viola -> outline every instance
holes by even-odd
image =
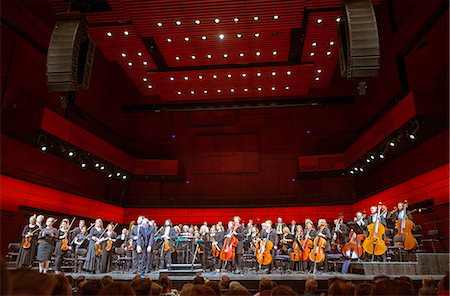
[[[367,227],[369,234],[369,236],[364,240],[363,244],[363,248],[366,253],[373,255],[382,255],[386,252],[387,248],[385,243],[383,239],[383,236],[385,232],[385,228],[380,222],[380,217],[381,201],[378,206],[377,218],[376,222],[372,223]]]
[[[61,249],[62,251],[66,251],[69,250],[70,247],[69,246],[68,233],[74,222],[76,218],[77,217],[74,217],[71,222],[69,226],[64,232],[65,233],[65,237],[66,238],[62,239],[61,245]]]
[[[95,246],[95,254],[98,255],[102,255],[103,253],[102,247],[100,243],[96,243]]]
[[[300,260],[303,261],[307,261],[309,260],[309,256],[312,246],[313,243],[311,239],[305,237],[308,236],[309,236],[310,230],[308,230],[305,236],[301,241],[301,245],[302,251]]]
[[[357,259],[361,257],[363,255],[364,251],[361,244],[361,241],[364,240],[365,235],[361,234],[357,235],[352,229],[350,233],[350,239],[348,243],[343,246],[342,250],[342,254],[346,257],[350,259]]]
[[[27,249],[29,249],[31,246],[32,236],[39,230],[41,229],[37,226],[35,227],[38,229],[33,230],[35,231],[29,232],[29,236],[24,238],[24,242],[23,243],[22,248]]]
[[[274,243],[267,238],[261,241],[260,240],[258,251],[257,249],[256,257],[257,261],[261,267],[261,265],[266,265],[271,264],[273,257],[272,259],[271,250],[272,250],[274,245],[273,244]]]
[[[309,255],[309,258],[312,262],[319,263],[323,262],[325,258],[325,254],[324,249],[326,246],[326,239],[322,238],[318,234],[314,240],[314,244],[312,250]],[[322,233],[322,232],[325,227],[322,227],[320,231],[319,230],[319,234]]]
[[[235,255],[235,247],[236,247],[238,243],[238,239],[234,236],[232,234],[233,230],[232,229],[230,233],[225,239],[224,244],[222,249],[220,252],[220,259],[223,261],[232,261]]]
[[[405,206],[403,210],[404,214],[402,219],[400,219],[395,223],[396,227],[398,230],[397,236],[400,236],[404,238],[400,241],[395,243],[395,245],[405,246],[404,247],[405,250],[410,250],[414,249],[417,245],[417,243],[416,239],[412,236],[412,231],[415,225],[413,221],[410,220],[407,216],[407,215],[417,211],[416,209],[407,213],[407,202],[405,199],[404,204]]]

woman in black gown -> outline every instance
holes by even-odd
[[[52,217],[49,217],[46,222],[46,228],[42,229],[39,235],[38,240],[40,240],[37,250],[37,259],[39,262],[39,273],[47,273],[55,242],[58,238],[58,229],[54,228],[53,225],[56,220]]]
[[[39,226],[36,223],[36,216],[31,216],[29,219],[29,224],[24,227],[22,234],[22,240],[17,260],[17,269],[24,268],[31,268],[36,255],[38,242],[38,238],[40,230]],[[29,247],[24,248],[24,244],[25,240],[29,241]]]
[[[117,233],[113,230],[114,228],[112,224],[108,224],[106,229],[107,229],[102,238],[106,240],[102,245],[102,250],[103,252],[101,256],[100,267],[100,271],[101,273],[105,273],[110,272],[112,268],[113,258],[114,246],[116,241],[117,235]],[[106,249],[106,245],[109,240],[111,240],[112,244],[112,248],[108,251]]]
[[[102,238],[103,234],[104,234],[103,223],[101,219],[96,219],[94,227],[91,230],[89,234],[89,245],[88,250],[86,256],[86,260],[83,266],[83,269],[93,273],[100,270],[100,259],[101,255],[96,255],[96,245],[100,245],[104,242],[105,238]]]

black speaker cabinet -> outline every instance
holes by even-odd
[[[344,0],[343,17],[338,27],[339,58],[340,62],[341,76],[350,79],[357,79],[374,78],[379,75],[380,63],[380,54],[379,39],[376,19],[371,0]]]
[[[83,20],[63,20],[57,22],[53,31],[49,45],[47,56],[47,84],[50,92],[75,92],[89,88],[89,83],[94,55],[95,50],[95,46],[87,34],[87,26]]]

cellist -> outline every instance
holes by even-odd
[[[22,241],[18,255],[17,260],[17,269],[24,268],[31,268],[33,262],[35,258],[37,250],[38,241],[37,239],[39,235],[40,229],[36,222],[37,220],[35,214],[29,218],[29,224],[24,227],[22,234]],[[25,245],[25,242],[29,243]]]
[[[378,213],[377,215],[378,207],[376,206],[371,206],[370,211],[370,215],[369,215],[366,220],[368,226],[369,225],[376,222],[378,218]],[[381,213],[379,217],[380,221],[381,224],[386,227],[386,219],[384,213]]]
[[[311,219],[307,218],[305,220],[305,225],[303,239],[304,244],[301,244],[303,254],[304,253],[305,253],[304,258],[303,258],[301,267],[303,271],[311,270],[313,266],[313,265],[309,259],[309,256],[306,256],[310,253],[310,249],[305,250],[302,246],[307,244],[305,242],[309,240],[312,241],[314,240],[317,234],[317,230],[314,227],[314,225]]]
[[[271,257],[272,255],[272,260],[270,264],[268,264],[268,268],[267,273],[270,274],[272,269],[274,265],[274,261],[273,258],[275,258],[278,243],[279,239],[275,229],[272,228],[272,221],[268,219],[265,223],[265,231],[261,232],[260,241],[264,241],[265,239],[266,243],[266,246],[268,241],[271,241],[273,245],[273,249],[270,251]],[[289,233],[289,228],[287,228],[287,232]],[[261,246],[261,242],[260,243],[260,248]]]
[[[324,267],[324,272],[328,272],[328,267],[327,256],[331,249],[331,245],[330,241],[332,237],[331,232],[325,219],[319,219],[318,222],[317,227],[317,231],[316,236],[323,238],[326,240],[326,245],[324,249],[325,255],[325,260],[323,261]],[[319,263],[319,269],[322,264],[322,263]]]
[[[236,265],[235,273],[241,273],[242,267],[243,248],[244,244],[244,240],[246,232],[245,227],[240,223],[242,219],[238,216],[234,216],[233,219],[234,224],[233,231],[233,235],[238,239],[238,243],[235,250],[235,267]]]
[[[395,224],[398,220],[403,219],[404,215],[406,215],[406,217],[412,221],[413,221],[412,215],[410,213],[406,213],[405,208],[405,206],[403,202],[399,202],[397,206],[397,211],[394,212],[390,217],[393,223]]]
[[[299,246],[301,253],[301,240],[302,240],[304,235],[303,228],[300,224],[299,224],[295,226],[295,233],[293,241],[295,243]],[[294,261],[293,263],[292,270],[295,271],[300,271],[300,264],[301,260],[297,261]]]

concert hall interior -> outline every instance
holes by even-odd
[[[335,260],[333,275],[367,275],[354,281],[370,280],[377,273],[372,266],[383,263],[383,274],[390,275],[390,264],[417,264],[415,272],[391,274],[413,277],[415,288],[425,274],[440,279],[448,270],[448,264],[441,269],[424,271],[423,266],[449,256],[449,29],[447,0],[251,0],[247,1],[177,0],[10,0],[1,2],[1,110],[0,253],[8,269],[15,269],[30,216],[54,217],[56,230],[66,217],[74,229],[83,218],[89,227],[98,218],[116,227],[111,233],[131,232],[138,216],[144,216],[156,232],[170,219],[178,236],[186,224],[198,248],[211,248],[209,228],[221,221],[224,227],[238,215],[234,231],[252,221],[241,259],[232,259],[230,276],[241,272],[252,280],[260,280],[258,270],[248,265],[250,253],[266,252],[251,243],[252,227],[261,232],[261,224],[271,219],[279,250],[272,249],[274,258],[266,271],[286,274],[282,259],[293,264],[286,269],[292,276],[328,275],[332,262],[296,267],[292,258],[283,259],[279,218],[289,227],[292,220],[306,228],[305,219],[311,219],[315,229],[339,233],[341,223],[349,231],[339,239],[329,237],[324,261]],[[377,257],[365,248],[357,260],[340,249],[351,242],[360,218],[377,226],[374,234],[365,228],[365,242],[385,228],[386,253]],[[203,272],[218,276],[217,266],[205,266],[202,257],[193,259]],[[402,232],[410,221],[414,227],[408,231],[416,245],[409,251]],[[188,263],[174,257],[175,246],[168,265],[156,265],[170,271],[170,263]],[[61,270],[76,277],[76,269],[62,270],[70,264],[64,257]],[[206,221],[208,233],[196,233],[192,226],[202,226]],[[257,241],[269,243],[270,230]],[[113,257],[113,267],[107,271],[114,274],[118,258]],[[48,271],[60,273],[53,265],[57,249]],[[58,249],[62,240],[54,239],[53,248]],[[37,269],[39,263],[32,258],[30,267]],[[284,254],[295,250],[291,242]],[[136,248],[138,231],[130,248]],[[146,270],[138,273],[155,272],[153,266]]]

